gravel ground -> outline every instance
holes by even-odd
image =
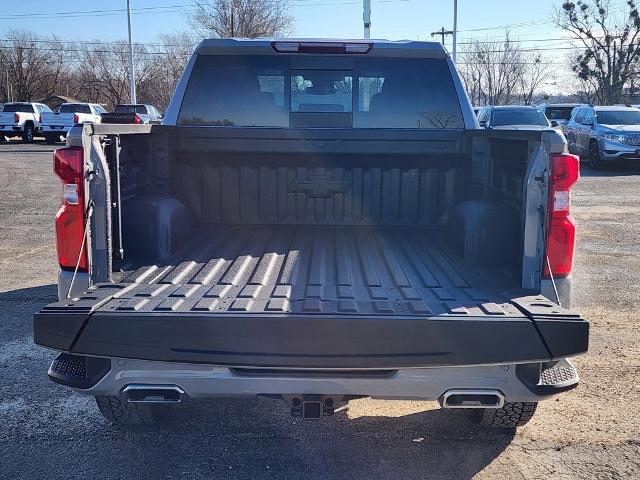
[[[574,214],[579,226],[579,243],[574,282],[574,306],[592,323],[590,353],[575,359],[582,379],[579,388],[541,404],[533,421],[513,435],[473,429],[454,412],[438,410],[433,403],[359,400],[321,422],[299,422],[289,416],[283,404],[271,399],[205,402],[180,406],[177,421],[163,428],[117,429],[103,419],[92,400],[48,381],[45,373],[53,354],[32,344],[32,313],[56,298],[56,267],[53,220],[59,202],[60,184],[51,171],[51,147],[42,144],[26,145],[13,143],[0,145],[0,373],[2,392],[0,399],[0,478],[290,478],[571,478],[640,478],[640,418],[639,411],[640,328],[638,324],[640,277],[640,168],[594,174],[586,168],[574,194]]]

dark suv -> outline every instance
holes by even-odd
[[[550,123],[539,108],[530,106],[488,106],[480,109],[477,116],[480,127],[484,128],[513,129],[539,130],[559,126],[555,122]]]

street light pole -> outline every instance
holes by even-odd
[[[127,0],[127,7],[128,29],[129,55],[129,69],[130,91],[130,101],[133,105],[137,103],[136,96],[135,77],[133,57],[132,35],[131,24],[131,0]]]
[[[454,0],[454,15],[452,41],[453,43],[452,54],[454,64],[456,62],[457,40],[457,0]]]
[[[371,0],[363,0],[363,12],[364,34],[364,39],[370,39],[371,13]]]

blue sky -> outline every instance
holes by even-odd
[[[53,33],[64,39],[83,40],[115,38],[124,38],[126,34],[126,18],[123,12],[103,12],[125,8],[126,0],[67,0],[54,2],[49,0],[29,0],[21,2],[10,2],[12,7],[0,15],[0,29],[23,28],[45,33]],[[540,0],[536,2],[529,0],[459,0],[459,27],[461,37],[498,37],[503,35],[504,28],[478,31],[471,30],[509,25],[513,36],[519,37],[529,45],[538,44],[533,40],[557,37],[559,32],[547,19],[560,0]],[[432,31],[452,25],[453,0],[372,0],[372,36],[378,38],[401,39],[427,39]],[[362,8],[360,0],[291,0],[296,35],[302,37],[360,37],[362,33]],[[132,0],[135,11],[133,18],[135,41],[150,42],[158,33],[187,29],[186,14],[192,1],[170,0]],[[90,14],[78,13],[92,10],[104,11]],[[52,15],[58,12],[67,12],[67,15]],[[535,20],[534,25],[520,25]]]
[[[555,9],[563,0],[458,0],[458,14],[459,42],[461,46],[470,39],[491,40],[504,38],[505,30],[509,30],[512,38],[520,40],[523,47],[533,50],[540,49],[544,58],[556,68],[554,80],[560,85],[571,81],[568,65],[569,44],[550,19]],[[125,8],[127,0],[66,0],[62,1],[40,0],[11,2],[11,7],[0,14],[0,29],[21,28],[36,31],[42,34],[54,34],[64,40],[125,39],[127,33]],[[451,28],[453,20],[453,0],[372,0],[372,38],[432,40],[430,33],[442,27]],[[362,0],[290,0],[296,37],[362,38]],[[151,43],[159,33],[188,30],[187,14],[194,0],[132,0],[134,42]],[[619,9],[625,6],[623,0],[612,0],[612,4]],[[451,36],[445,44],[450,48]]]

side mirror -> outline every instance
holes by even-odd
[[[559,124],[557,120],[551,120],[550,124],[551,126],[551,127],[555,128],[559,126]]]
[[[583,121],[583,125],[593,126],[594,123],[592,117],[591,119],[585,120]]]
[[[479,121],[479,126],[483,128],[486,128],[487,127],[487,123],[486,120],[483,120]]]

